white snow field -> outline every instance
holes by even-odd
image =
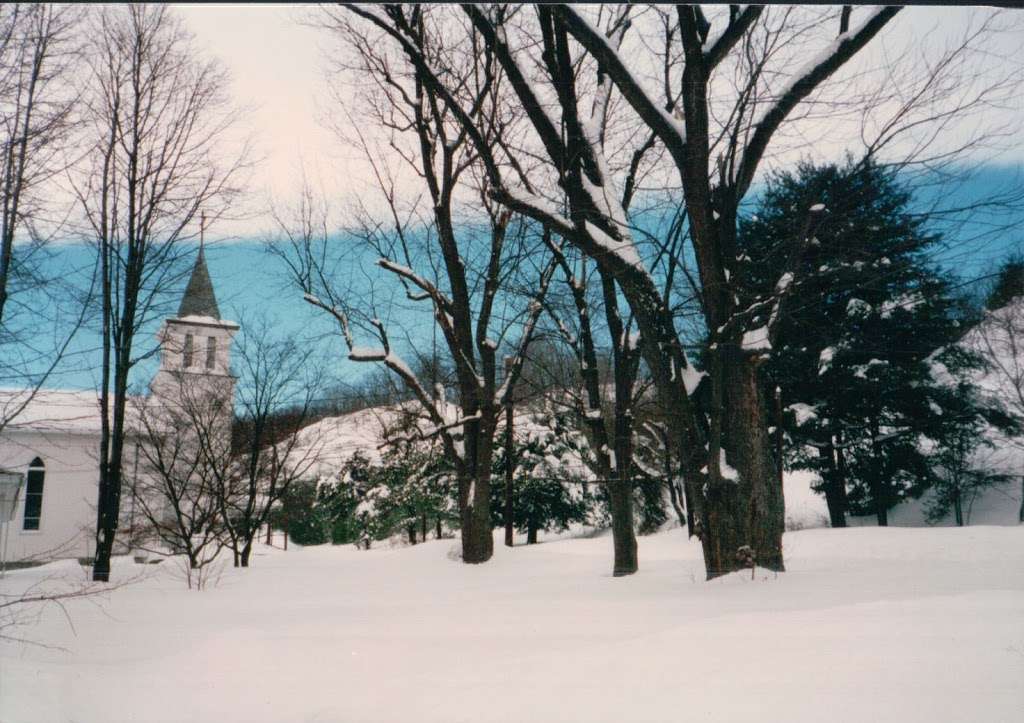
[[[364,552],[349,547],[259,548],[251,570],[226,570],[216,587],[188,592],[171,562],[143,568],[123,558],[115,571],[120,579],[146,568],[149,578],[97,600],[68,603],[69,621],[55,606],[42,611],[39,622],[16,633],[61,650],[8,642],[0,644],[0,719],[5,723],[147,721],[589,721],[1024,721],[1024,527],[1018,527],[813,529],[785,534],[787,573],[740,574],[705,583],[698,548],[678,529],[640,539],[641,572],[629,578],[611,578],[611,541],[607,536],[554,540],[507,550],[497,537],[494,560],[472,568],[457,561],[455,540]],[[51,574],[84,575],[74,562],[10,572],[1,585],[11,594]]]

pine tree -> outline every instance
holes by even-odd
[[[1009,304],[1013,298],[1024,295],[1024,256],[1015,253],[1003,263],[998,273],[994,284],[986,299],[985,304],[986,309],[993,310],[1002,308]]]
[[[571,443],[571,436],[561,426],[529,434],[517,445],[515,474],[513,485],[513,524],[518,531],[527,534],[527,544],[536,544],[538,531],[565,531],[572,522],[583,522],[586,518],[590,499],[582,484],[585,478],[578,464],[572,462],[579,459]],[[504,495],[496,486],[492,491],[491,513],[496,525],[504,525]],[[495,457],[495,475],[504,474],[505,450],[501,450]]]
[[[789,464],[818,472],[833,526],[845,526],[845,514],[875,514],[880,525],[887,525],[888,511],[901,500],[918,496],[938,479],[936,463],[928,451],[958,430],[957,424],[970,425],[976,416],[965,415],[961,395],[971,392],[966,377],[981,361],[956,345],[967,317],[966,304],[953,294],[954,282],[928,259],[940,240],[908,208],[913,197],[891,171],[873,163],[848,161],[845,166],[801,164],[795,173],[778,173],[770,179],[757,213],[741,223],[742,272],[763,295],[786,267],[812,208],[820,212],[809,247],[799,261],[801,267],[776,347],[764,370],[766,383],[780,388],[786,411]],[[941,368],[944,380],[936,379],[935,368]]]

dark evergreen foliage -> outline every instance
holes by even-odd
[[[570,450],[561,437],[552,433],[539,437],[532,437],[518,446],[514,453],[516,466],[513,487],[513,524],[518,531],[527,534],[529,544],[536,543],[538,531],[564,531],[573,522],[584,522],[591,500],[582,483],[584,478],[559,463]],[[496,526],[504,525],[504,492],[496,485],[492,487],[491,508],[492,518]],[[506,460],[505,449],[496,454],[494,476],[504,475]]]
[[[270,522],[276,528],[285,530],[291,540],[299,545],[316,545],[328,542],[327,521],[322,508],[318,503],[316,483],[312,482],[296,482],[290,486],[288,491],[282,498],[280,505],[273,511]]]
[[[1019,296],[1024,296],[1024,256],[1015,253],[1002,264],[992,288],[985,301],[985,307],[989,310],[999,309],[1009,304],[1012,299]]]
[[[807,228],[813,236],[801,258],[777,344],[764,370],[765,383],[781,389],[786,418],[788,463],[819,472],[834,526],[845,525],[845,514],[875,514],[880,524],[887,524],[887,511],[904,498],[918,496],[938,479],[936,458],[930,453],[965,426],[985,422],[983,406],[965,403],[972,390],[964,375],[979,366],[980,359],[956,345],[969,318],[966,303],[954,293],[954,280],[931,263],[928,254],[941,239],[928,232],[922,219],[908,212],[911,195],[891,171],[870,162],[847,162],[846,166],[801,164],[794,173],[779,173],[771,178],[757,214],[740,222],[743,286],[766,296],[796,254]],[[815,223],[808,224],[817,203],[824,206]]]

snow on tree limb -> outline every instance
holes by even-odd
[[[423,290],[424,295],[413,299],[413,295],[409,295],[412,300],[417,300],[430,297],[440,308],[450,312],[451,302],[433,283],[415,273],[412,269],[394,262],[386,258],[380,258],[377,263],[380,267],[392,272]]]
[[[626,99],[645,123],[653,130],[667,147],[677,164],[681,165],[684,157],[686,133],[681,123],[668,112],[650,96],[636,77],[628,68],[618,51],[598,29],[569,5],[557,5],[552,11],[562,17],[570,33],[595,57]]]
[[[754,174],[772,136],[796,105],[805,98],[868,43],[902,8],[896,6],[888,6],[876,10],[856,28],[842,33],[802,68],[794,74],[789,84],[778,98],[753,125],[755,129],[749,143],[742,153],[736,183],[739,195],[743,195],[753,179]]]

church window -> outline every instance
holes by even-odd
[[[214,369],[215,365],[217,349],[217,338],[213,336],[207,337],[206,362],[206,369]]]
[[[23,530],[39,530],[41,517],[45,471],[42,459],[38,458],[33,459],[28,470],[23,525]]]
[[[187,368],[191,367],[193,363],[193,356],[194,338],[192,334],[186,334],[185,336],[183,352],[183,366]]]

